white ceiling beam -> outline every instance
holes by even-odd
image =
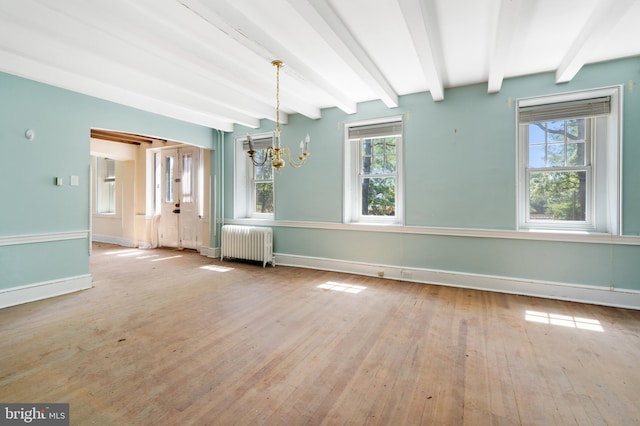
[[[257,122],[256,118],[270,117],[272,109],[271,105],[247,94],[236,90],[215,78],[204,68],[189,62],[181,54],[177,54],[175,49],[166,48],[161,55],[157,54],[157,46],[149,39],[147,34],[139,33],[144,24],[136,22],[132,23],[121,17],[126,12],[119,7],[120,3],[116,1],[105,2],[99,10],[105,21],[91,22],[96,12],[96,6],[81,0],[65,0],[66,7],[72,4],[73,8],[59,9],[62,3],[56,2],[44,6],[57,13],[54,18],[51,14],[47,25],[57,25],[66,29],[77,28],[73,33],[82,33],[83,37],[64,38],[62,34],[57,35],[69,46],[94,54],[95,46],[100,46],[100,56],[106,56],[133,70],[145,70],[151,79],[155,78],[169,85],[179,76],[180,80],[180,87],[176,87],[177,91],[188,92],[186,97],[194,99],[200,104],[217,112],[228,111],[229,118],[240,117],[245,124]]]
[[[356,112],[357,108],[355,101],[348,98],[334,85],[300,59],[265,31],[258,25],[253,23],[234,7],[225,1],[221,1],[205,4],[199,0],[177,0],[187,7],[251,51],[269,61],[276,59],[282,60],[286,65],[295,71],[292,75],[300,76],[332,97],[336,106],[345,112],[350,114]]]
[[[493,38],[492,51],[490,54],[488,88],[488,93],[496,93],[500,91],[504,78],[507,61],[510,55],[514,38],[515,38],[520,6],[520,0],[501,0],[498,15],[495,37]]]
[[[103,56],[103,52],[98,52],[94,49],[88,50],[75,44],[44,27],[38,27],[36,22],[14,19],[0,26],[0,48],[9,53],[20,54],[39,64],[39,68],[17,73],[32,79],[142,109],[159,112],[151,103],[156,102],[163,106],[176,105],[175,111],[181,111],[180,119],[191,122],[196,122],[184,114],[185,111],[198,111],[197,120],[202,124],[201,117],[212,117],[212,122],[223,123],[221,127],[228,128],[230,123],[237,122],[250,127],[260,127],[259,119],[218,104],[194,91],[186,89],[169,80],[161,78],[147,70],[133,67],[126,61]],[[59,17],[48,16],[48,25],[71,27],[72,22]],[[92,90],[90,85],[82,85],[80,81],[102,81],[98,94]],[[84,33],[84,39],[92,39],[86,29],[79,28],[70,33]],[[132,103],[133,98],[148,100],[149,105],[144,109],[140,103]],[[49,76],[45,69],[53,68],[62,71]],[[52,80],[54,75],[57,78],[69,78],[69,80]],[[105,86],[114,89],[112,94],[105,90]],[[9,45],[5,45],[4,40],[13,40]],[[7,69],[9,64],[4,64],[2,68]],[[164,115],[172,115],[168,110]]]
[[[617,0],[613,1],[598,1],[594,9],[586,23],[561,62],[556,72],[556,83],[570,82],[573,78],[586,63],[594,51],[598,50],[601,44],[609,33],[631,8],[635,4],[637,0]]]
[[[339,56],[384,103],[388,108],[394,108],[398,106],[398,96],[380,70],[329,3],[325,0],[287,0],[302,18],[326,41]]]
[[[444,89],[441,74],[440,76],[441,56],[437,50],[441,44],[441,40],[437,30],[438,24],[435,9],[434,0],[399,0],[399,5],[413,42],[415,50],[419,60],[427,82],[427,85],[434,101],[442,101],[444,98]]]
[[[137,26],[161,27],[163,31],[147,31],[157,38],[145,40],[150,47],[157,43],[167,47],[167,51],[180,63],[200,73],[207,78],[254,99],[256,103],[270,105],[270,112],[261,118],[273,118],[274,100],[273,91],[270,86],[273,82],[272,74],[257,73],[257,68],[251,60],[241,60],[237,50],[242,47],[237,42],[182,4],[172,1],[144,0],[125,0],[132,7],[138,10],[149,18]],[[315,119],[322,117],[320,108],[298,97],[290,96],[287,103],[290,108],[308,117]],[[222,99],[234,107],[235,98]],[[286,114],[281,114],[281,121],[286,123]],[[264,66],[262,57],[256,57]],[[138,31],[146,31],[143,27]],[[163,57],[168,53],[163,52]]]
[[[4,50],[0,47],[0,70],[18,76],[94,97],[183,121],[229,132],[234,130],[233,122],[184,107],[179,106],[174,103],[140,94],[123,88],[119,85],[108,84],[100,80],[92,79],[71,70],[64,70],[27,57],[22,53],[17,53]]]

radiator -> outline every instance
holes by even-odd
[[[269,263],[275,266],[272,250],[272,229],[263,227],[232,225],[225,225],[222,227],[221,244],[221,261],[226,257],[231,258],[263,262],[263,268]]]

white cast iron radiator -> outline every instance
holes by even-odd
[[[272,250],[272,228],[235,225],[225,225],[222,227],[221,246],[221,261],[226,257],[247,260],[262,261],[264,268],[268,262],[275,266]]]

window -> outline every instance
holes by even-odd
[[[174,203],[174,184],[175,180],[174,173],[174,164],[175,158],[172,156],[166,156],[165,159],[165,198],[164,203]]]
[[[115,185],[116,177],[116,164],[115,159],[99,157],[96,162],[96,196],[96,212],[99,214],[116,214],[116,208],[115,203],[116,195],[116,189]]]
[[[236,145],[235,176],[236,182],[235,217],[266,218],[273,218],[274,212],[274,185],[273,168],[267,154],[267,148],[272,145],[272,134],[266,134],[252,136],[255,152],[255,160],[263,165],[254,166],[248,156],[249,146],[247,138],[236,138]]]
[[[273,214],[274,210],[273,201],[273,168],[271,165],[270,159],[266,158],[267,154],[267,149],[258,149],[255,156],[257,162],[261,163],[265,161],[264,165],[253,166],[252,180],[251,185],[252,188],[251,193],[253,212],[259,214]]]
[[[194,181],[193,176],[194,172],[193,155],[189,153],[182,155],[182,178],[181,176],[182,193],[181,191],[182,198],[181,203],[192,203],[195,201],[194,186]]]
[[[345,167],[345,222],[392,223],[402,223],[402,197],[401,158],[402,122],[400,118],[394,118],[386,121],[354,123],[347,126],[346,130]]]
[[[599,90],[523,100],[518,101],[519,175],[519,227],[526,229],[574,230],[617,233],[619,229],[619,98],[619,87]]]

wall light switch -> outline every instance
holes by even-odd
[[[79,177],[77,176],[71,176],[70,179],[70,185],[73,186],[78,186],[79,184]]]
[[[53,180],[55,181],[55,185],[58,186],[62,186],[63,184],[63,178],[61,177],[57,177]]]

